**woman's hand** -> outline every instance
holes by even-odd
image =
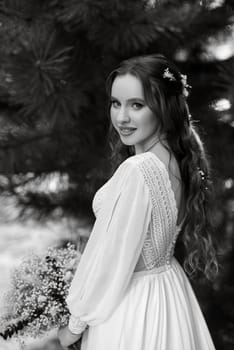
[[[82,334],[83,333],[77,334],[72,333],[69,329],[67,325],[66,327],[60,327],[58,331],[58,336],[60,343],[62,346],[62,347],[66,348],[75,343],[79,340]]]

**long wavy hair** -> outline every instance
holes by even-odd
[[[108,77],[106,83],[106,90],[109,98],[111,95],[111,90],[113,82],[116,77],[121,75],[130,74],[138,78],[142,84],[146,103],[156,116],[159,123],[160,133],[166,136],[166,140],[169,147],[169,152],[173,154],[179,164],[186,202],[186,215],[179,238],[179,242],[183,244],[184,256],[183,264],[186,272],[191,276],[200,271],[211,281],[218,273],[218,266],[216,250],[214,240],[214,226],[212,218],[212,207],[213,195],[212,183],[210,179],[210,168],[204,146],[191,118],[186,98],[183,93],[184,87],[181,74],[175,64],[170,61],[163,55],[155,54],[151,55],[134,57],[123,61],[118,68],[112,71]],[[116,131],[110,123],[109,139],[112,151],[112,160],[118,165],[124,157],[130,156],[134,154],[134,147],[123,145]],[[173,75],[175,79],[163,78],[163,74],[167,68]],[[110,103],[107,110],[109,114]]]

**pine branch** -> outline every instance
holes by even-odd
[[[72,47],[60,47],[56,46],[56,32],[51,33],[44,29],[42,29],[36,25],[30,33],[25,33],[22,36],[22,51],[15,56],[11,56],[9,60],[4,62],[4,69],[12,79],[13,93],[10,98],[11,103],[18,105],[29,106],[30,111],[31,113],[35,112],[40,105],[44,103],[47,97],[54,94],[57,90],[63,86],[63,81],[67,79],[66,72],[68,68],[69,54],[71,51]]]
[[[170,31],[170,37],[168,37],[174,47],[176,41],[179,39],[181,45],[188,47],[191,46],[195,46],[202,43],[207,38],[211,35],[215,35],[224,29],[225,27],[233,22],[233,18],[230,12],[224,5],[210,10],[207,6],[201,6],[199,2],[185,1],[171,1],[167,2],[163,2],[159,7],[155,6],[155,8],[151,10],[151,15],[154,19],[156,28],[158,28],[158,34],[160,39],[160,31],[164,35],[168,27]]]
[[[0,51],[1,57],[0,55],[1,68],[2,66],[2,62],[4,57],[11,53],[16,54],[20,51],[21,47],[21,43],[20,45],[22,34],[27,31],[28,25],[25,21],[19,18],[10,17],[0,12]]]
[[[126,53],[136,50],[144,46],[154,38],[154,26],[149,22],[144,10],[144,3],[139,1],[124,3],[120,1],[116,1],[110,2],[106,0],[98,1],[85,0],[81,1],[71,0],[63,3],[63,8],[58,14],[58,20],[62,22],[68,31],[78,32],[82,30],[86,30],[88,39],[96,46],[102,45],[105,40],[106,47],[110,47],[110,50],[119,50],[120,46]],[[127,40],[122,40],[124,35]]]
[[[105,144],[103,140],[99,138],[100,132],[95,137],[95,127],[91,133],[85,126],[79,128],[75,125],[58,130],[52,130],[48,129],[46,123],[44,126],[39,125],[38,128],[29,128],[28,126],[16,128],[13,125],[9,131],[2,137],[0,153],[1,158],[0,173],[7,174],[22,172],[54,171],[58,169],[65,171],[79,166],[78,165],[89,152],[89,155],[85,161],[87,165],[94,166],[96,158],[99,158],[104,150]],[[98,139],[100,143],[96,144]]]
[[[45,0],[39,0],[35,1],[31,0],[0,0],[0,12],[1,12],[10,17],[13,17],[25,20],[33,20],[43,15],[46,11],[48,7]]]
[[[6,177],[0,176],[0,187],[2,195],[2,202],[6,198],[5,202],[7,207],[7,199],[10,195],[14,200],[19,217],[22,219],[32,218],[40,220],[48,218],[48,216],[62,216],[66,215],[92,217],[91,203],[95,192],[105,181],[105,161],[100,159],[98,164],[87,164],[80,162],[79,167],[79,173],[74,169],[69,173],[54,172],[52,173],[36,173],[20,174]],[[5,212],[4,219],[7,222],[8,216]],[[12,200],[10,204],[12,205]]]
[[[83,0],[81,1],[71,0],[63,3],[63,7],[58,14],[58,20],[62,22],[68,31],[78,33],[82,30],[85,30],[88,38],[93,45],[104,48],[104,54],[118,54],[120,51],[122,57],[136,54],[139,52],[143,52],[148,49],[150,45],[160,52],[160,48],[166,48],[172,44],[173,49],[179,46],[192,45],[196,45],[211,35],[215,35],[233,21],[232,15],[225,5],[212,9],[209,1],[175,1],[158,1],[153,5],[146,1],[127,1],[120,0],[112,2],[105,0],[99,1]]]
[[[116,18],[115,21],[112,17],[104,26],[103,24],[96,28],[90,28],[88,35],[89,40],[96,43],[99,46],[104,48],[104,54],[115,54],[121,52],[121,56],[128,56],[133,55],[140,51],[144,52],[150,44],[154,42],[157,37],[157,30],[154,25],[153,21],[151,21],[149,16],[145,13],[136,13],[130,13],[124,16],[120,14],[120,18]],[[105,46],[103,46],[103,41],[107,42]],[[108,27],[108,30],[104,29]]]
[[[101,16],[102,10],[105,9],[105,1],[101,0],[102,1],[83,0],[79,1],[75,0],[70,0],[66,1],[61,1],[62,5],[60,5],[60,9],[57,13],[57,19],[65,25],[66,30],[71,31],[75,31],[85,29],[89,24],[93,25],[96,20]],[[55,6],[57,6],[57,2],[55,2]]]
[[[216,81],[216,86],[217,86],[227,93],[227,94],[232,101],[233,101],[234,91],[234,57],[233,57],[228,60],[219,63],[218,69],[218,75]]]

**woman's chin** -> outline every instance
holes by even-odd
[[[121,141],[124,145],[129,146],[134,146],[135,143],[131,140],[129,139],[131,138],[121,135],[120,136]]]
[[[122,143],[126,146],[130,146],[128,147],[133,146],[135,145],[131,142],[126,142],[126,141],[121,139]]]

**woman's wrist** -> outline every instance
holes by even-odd
[[[61,345],[66,348],[71,345],[75,343],[81,338],[82,334],[75,334],[71,332],[67,326],[65,327],[63,327],[59,328],[58,333],[58,337]]]
[[[79,334],[83,332],[87,326],[88,326],[86,322],[80,320],[80,318],[73,315],[71,315],[69,320],[68,327],[71,333],[75,334]]]

